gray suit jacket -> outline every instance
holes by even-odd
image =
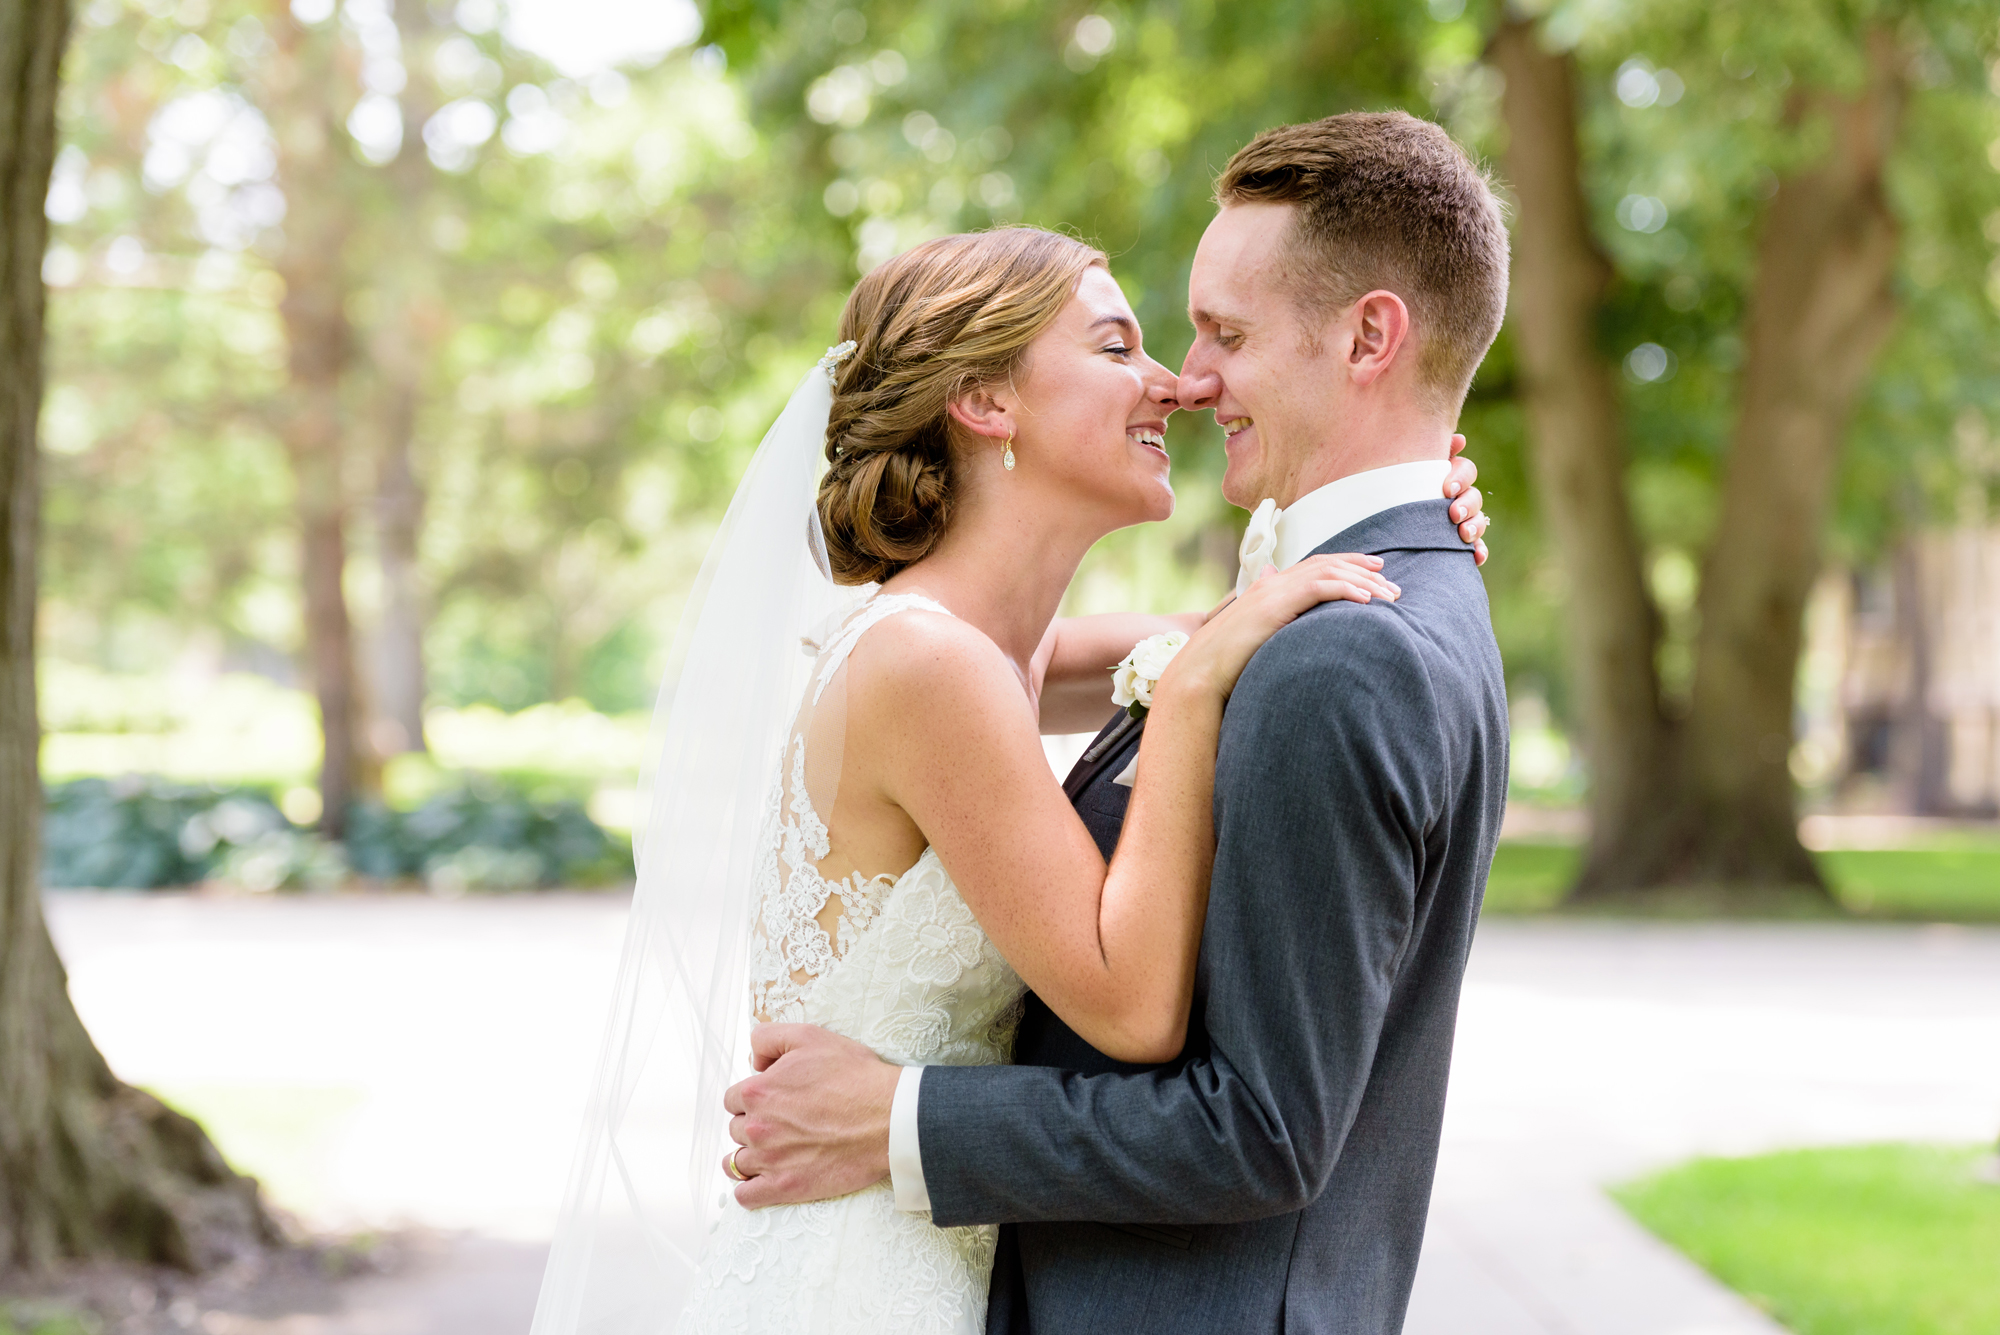
[[[1326,603],[1279,633],[1250,662],[1227,706],[1218,755],[1214,810],[1218,845],[1188,1044],[1177,1061],[1153,1069],[1121,1065],[1093,1051],[1031,997],[1012,1066],[927,1068],[919,1102],[919,1141],[936,1224],[1005,1223],[989,1313],[989,1335],[1250,1331],[1393,1335],[1401,1329],[1422,1239],[1436,1157],[1460,984],[1504,808],[1508,734],[1502,670],[1481,579],[1441,500],[1396,507],[1349,528],[1318,550],[1377,552],[1404,593],[1398,603]],[[1068,784],[1080,812],[1107,855],[1116,842],[1129,790],[1110,782],[1137,746],[1136,731]]]

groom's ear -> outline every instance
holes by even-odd
[[[1362,296],[1350,308],[1346,359],[1351,376],[1357,385],[1369,385],[1386,373],[1394,363],[1410,332],[1410,316],[1404,301],[1393,292],[1378,289]]]
[[[967,392],[952,400],[947,406],[947,411],[952,420],[972,434],[999,440],[1013,435],[1014,424],[1012,411],[997,399],[990,389],[978,388]]]

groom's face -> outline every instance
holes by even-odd
[[[1204,234],[1191,269],[1189,311],[1196,335],[1181,372],[1179,399],[1183,409],[1213,411],[1225,434],[1228,463],[1222,489],[1227,500],[1245,509],[1269,496],[1285,507],[1298,497],[1300,475],[1340,419],[1342,384],[1323,320],[1309,327],[1298,303],[1285,290],[1282,260],[1294,209],[1290,204],[1246,203],[1223,208]]]

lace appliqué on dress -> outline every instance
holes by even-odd
[[[802,1018],[800,1007],[804,991],[843,957],[873,921],[895,876],[867,877],[857,871],[845,879],[829,880],[815,866],[831,853],[828,831],[809,798],[805,775],[805,738],[794,736],[788,781],[775,788],[767,804],[763,850],[756,865],[755,902],[760,906],[753,932],[751,979],[753,1013],[764,1021],[793,1022]],[[838,898],[842,909],[832,938],[819,921],[830,900]]]

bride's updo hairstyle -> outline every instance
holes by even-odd
[[[870,271],[852,291],[840,321],[840,339],[855,341],[858,349],[838,368],[826,441],[829,468],[820,485],[817,503],[833,577],[839,584],[854,585],[884,581],[932,551],[950,522],[954,496],[949,403],[975,388],[1004,382],[1015,372],[1028,345],[1055,320],[1088,267],[1106,264],[1104,253],[1072,238],[1035,228],[1012,227],[933,239]]]

